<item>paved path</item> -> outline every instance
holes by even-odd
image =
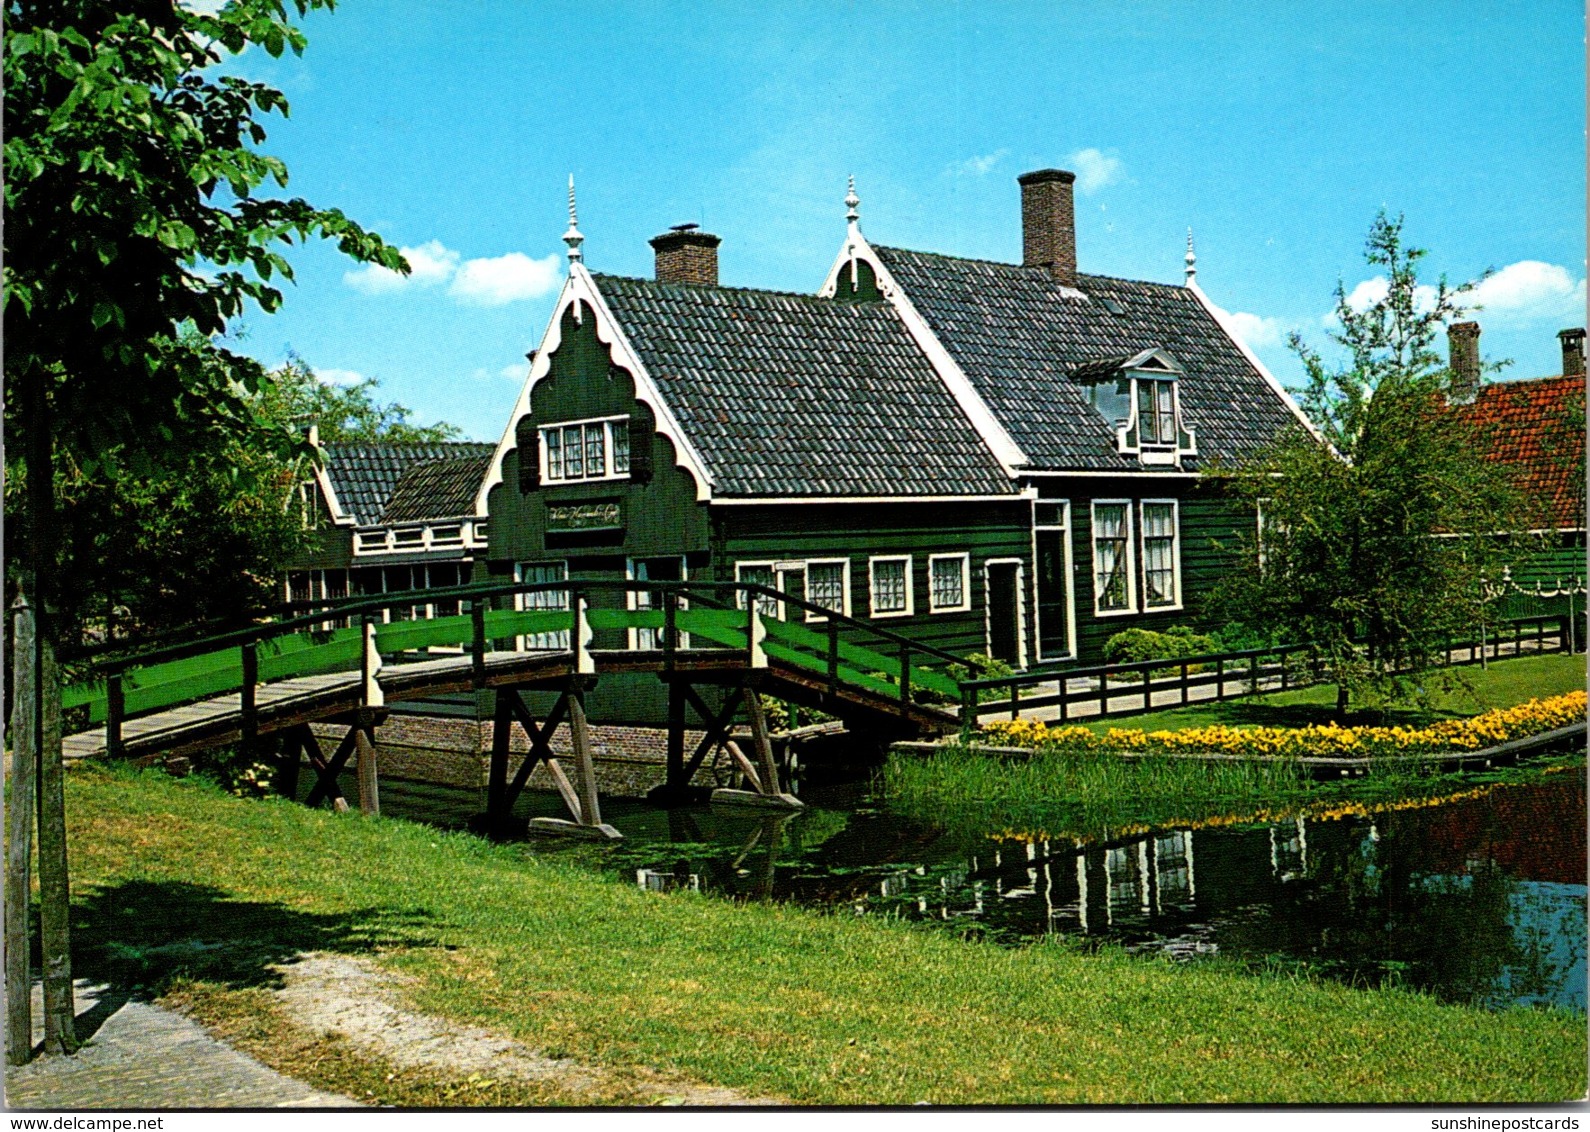
[[[192,1021],[157,1006],[125,1000],[105,987],[93,987],[79,980],[76,991],[79,1035],[89,1034],[81,1051],[70,1057],[39,1057],[26,1066],[6,1068],[5,1107],[14,1110],[108,1110],[360,1107],[350,1098],[321,1092],[277,1072],[213,1038]],[[39,986],[34,987],[34,1042],[42,1041],[42,1006]]]

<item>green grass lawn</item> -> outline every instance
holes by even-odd
[[[1125,1103],[1550,1102],[1583,1096],[1587,1082],[1584,1016],[1536,1009],[1491,1014],[1400,991],[1374,991],[1038,945],[1015,949],[964,941],[890,921],[826,915],[783,905],[733,904],[686,893],[656,895],[509,847],[399,821],[309,810],[284,801],[239,801],[198,780],[86,767],[69,777],[77,975],[141,985],[183,1004],[266,1059],[319,1084],[404,1103],[519,1103],[492,1089],[459,1094],[444,1080],[415,1093],[349,1052],[334,1036],[304,1034],[270,1005],[271,965],[307,949],[366,955],[405,977],[413,1007],[492,1028],[542,1050],[610,1067],[638,1067],[800,1104]]]
[[[1354,723],[1422,726],[1439,719],[1465,716],[1586,688],[1586,656],[1553,654],[1492,662],[1487,668],[1465,666],[1439,670],[1429,679],[1430,708],[1401,708],[1349,720]],[[1115,728],[1139,728],[1145,730],[1177,730],[1215,725],[1296,727],[1333,722],[1336,688],[1332,683],[1302,689],[1142,714],[1074,721],[1097,732]]]

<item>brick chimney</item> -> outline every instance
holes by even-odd
[[[702,231],[694,224],[682,224],[674,227],[649,241],[655,252],[655,279],[660,282],[708,286],[718,286],[718,270],[717,249],[721,241],[719,237]]]
[[[1585,339],[1586,333],[1584,328],[1563,329],[1558,334],[1562,351],[1562,376],[1573,376],[1584,377],[1586,373]]]
[[[1452,323],[1448,328],[1449,346],[1449,366],[1451,373],[1450,401],[1455,404],[1472,404],[1477,397],[1481,382],[1480,358],[1478,345],[1480,326],[1475,322]]]
[[[1044,169],[1023,174],[1017,178],[1022,194],[1023,262],[1025,266],[1045,268],[1062,285],[1075,288],[1077,281],[1077,264],[1073,192],[1074,173],[1058,169]]]

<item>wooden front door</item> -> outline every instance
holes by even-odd
[[[987,636],[989,656],[1018,667],[1022,665],[1020,580],[1021,568],[1018,562],[996,562],[985,565],[986,592]]]

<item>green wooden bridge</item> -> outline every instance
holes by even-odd
[[[957,730],[962,689],[944,668],[960,658],[773,589],[753,583],[574,581],[488,584],[384,594],[318,605],[304,614],[159,647],[80,656],[75,666],[82,674],[63,689],[62,708],[85,716],[89,727],[64,739],[64,756],[148,759],[234,744],[273,750],[281,790],[295,797],[304,761],[317,776],[306,801],[348,808],[336,781],[355,753],[365,808],[375,796],[376,732],[392,703],[466,691],[494,692],[493,737],[487,795],[487,825],[500,834],[535,765],[544,764],[572,819],[534,819],[540,830],[617,837],[600,819],[585,696],[605,674],[651,673],[668,687],[666,785],[653,793],[664,802],[693,796],[688,784],[708,754],[721,749],[731,757],[750,789],[715,792],[714,800],[772,807],[799,807],[798,800],[781,792],[760,694],[834,715],[853,728],[907,739]],[[550,746],[559,727],[566,728],[575,764],[572,780]],[[327,756],[310,724],[345,726],[344,739]],[[555,692],[553,706],[538,719],[521,696],[522,691]],[[512,729],[522,727],[530,749],[513,767]],[[412,620],[414,609],[439,606],[458,613]],[[732,734],[741,715],[750,734],[748,754]],[[687,728],[702,735],[687,755]],[[621,638],[622,647],[595,647]]]

